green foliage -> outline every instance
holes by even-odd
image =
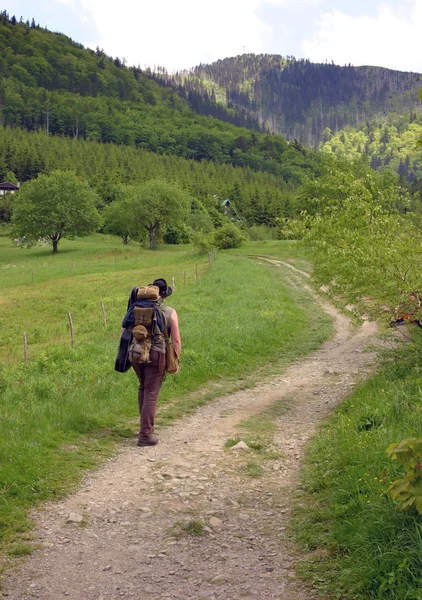
[[[247,229],[247,234],[250,240],[255,241],[260,241],[272,239],[277,239],[278,233],[276,228],[269,228],[263,225],[253,225]]]
[[[217,230],[214,234],[214,242],[216,246],[220,249],[238,248],[246,238],[242,231],[235,225],[231,223],[227,223]]]
[[[215,246],[214,234],[207,234],[201,231],[192,231],[190,235],[192,245],[193,245],[197,253],[202,255],[207,254],[212,251]]]
[[[177,186],[161,180],[152,180],[142,185],[134,186],[127,186],[124,191],[129,210],[132,227],[140,231],[147,231],[150,249],[154,249],[158,242],[158,235],[165,232],[167,228],[183,224],[187,216],[192,199],[189,194]]]
[[[48,175],[40,175],[37,179],[24,184],[14,200],[12,220],[13,226],[13,236],[20,238],[25,237],[27,245],[32,245],[43,239],[49,240],[53,247],[53,252],[57,252],[58,243],[64,237],[71,239],[77,236],[82,237],[88,235],[97,229],[100,224],[100,218],[95,206],[97,198],[96,194],[85,182],[81,181],[72,172],[55,171]]]
[[[422,514],[422,438],[410,438],[390,445],[387,450],[388,455],[394,460],[397,460],[403,467],[405,471],[405,476],[393,482],[388,489],[389,496],[398,503],[399,509],[403,510],[415,508],[419,514]]]
[[[13,208],[13,198],[14,194],[7,193],[0,196],[0,223],[9,223],[11,219]]]
[[[105,207],[102,214],[104,229],[107,232],[122,238],[123,244],[127,245],[132,239],[140,240],[142,235],[140,230],[134,226],[133,214],[130,202],[126,199],[122,198],[113,202]],[[120,190],[123,195],[125,190]]]
[[[332,136],[321,145],[321,149],[324,153],[331,154],[353,161],[359,159],[363,156],[367,157],[367,162],[374,168],[382,171],[391,170],[399,175],[403,183],[411,182],[416,178],[422,178],[422,163],[420,159],[420,152],[417,147],[417,141],[422,135],[422,117],[418,111],[407,111],[403,114],[391,113],[373,121],[364,123],[357,127],[349,126]]]
[[[239,212],[248,224],[265,222],[267,218],[274,224],[276,217],[296,214],[295,193],[288,189],[286,182],[278,176],[253,170],[249,167],[236,168],[228,164],[218,164],[207,161],[198,162],[175,156],[165,156],[128,146],[50,136],[41,131],[30,133],[20,130],[0,127],[0,177],[2,165],[17,172],[20,182],[32,179],[41,172],[48,173],[58,169],[75,171],[79,177],[86,180],[99,196],[97,206],[107,205],[120,198],[120,185],[139,185],[155,178],[179,186],[194,198],[187,221],[190,227],[207,231],[220,226],[227,221],[218,198],[233,199]],[[328,164],[334,161],[328,156],[325,160]],[[309,177],[302,171],[303,177]]]
[[[396,207],[399,203],[409,204],[409,198],[403,190],[398,187],[390,174],[379,174],[364,168],[357,172],[345,168],[342,175],[336,172],[330,177],[311,183],[303,192],[308,194],[304,200],[308,205],[310,212],[303,211],[301,220],[290,222],[288,228],[292,236],[301,238],[312,250],[315,261],[314,272],[318,282],[331,285],[333,293],[341,293],[354,300],[364,297],[374,297],[373,309],[388,304],[395,306],[401,302],[404,296],[421,287],[419,263],[422,258],[422,236],[418,215],[414,213],[401,214]]]

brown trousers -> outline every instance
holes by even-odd
[[[132,365],[137,375],[139,381],[138,394],[138,399],[140,419],[140,437],[148,437],[154,432],[154,422],[157,406],[158,397],[165,373],[166,361],[166,356],[151,349],[150,356],[150,363],[146,364],[135,363]]]

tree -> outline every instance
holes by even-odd
[[[173,184],[160,180],[152,180],[142,185],[127,186],[127,199],[132,208],[132,217],[134,225],[138,227],[140,231],[146,230],[149,240],[149,245],[150,249],[154,249],[157,245],[159,233],[163,234],[168,227],[172,227],[181,223],[186,219],[192,199],[187,192]]]
[[[97,195],[86,182],[80,180],[74,173],[65,171],[54,171],[49,175],[40,174],[38,178],[25,183],[14,201],[12,220],[13,228],[13,237],[25,238],[28,246],[35,244],[41,239],[45,239],[52,244],[53,253],[57,253],[59,241],[64,237],[71,239],[88,235],[96,230],[100,224],[100,216],[95,206],[97,199]]]
[[[104,228],[107,233],[111,233],[122,238],[123,244],[127,245],[132,239],[141,239],[141,233],[134,220],[133,207],[131,202],[124,198],[121,198],[106,206],[102,214],[104,224]],[[123,194],[126,186],[122,186],[120,193]]]

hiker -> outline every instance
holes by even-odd
[[[152,446],[158,443],[158,437],[153,434],[154,428],[154,420],[156,412],[158,397],[167,367],[166,362],[166,336],[170,339],[176,355],[180,359],[181,343],[177,314],[174,309],[163,304],[164,300],[172,294],[172,288],[168,286],[165,279],[160,278],[155,280],[151,285],[159,288],[159,297],[157,303],[164,319],[165,335],[153,335],[150,344],[148,362],[138,362],[135,357],[131,358],[132,366],[136,373],[139,381],[138,396],[140,419],[140,428],[137,446]],[[178,373],[178,366],[171,373]]]

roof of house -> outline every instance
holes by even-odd
[[[18,190],[19,188],[18,186],[10,182],[0,182],[0,189],[13,190]]]

